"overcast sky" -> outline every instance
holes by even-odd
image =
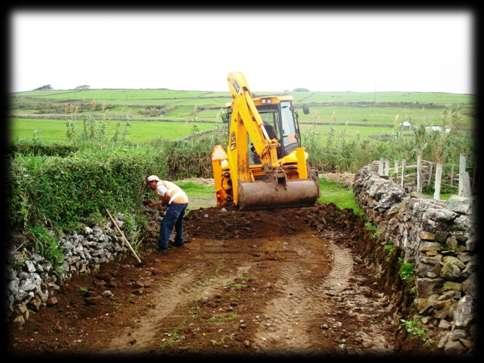
[[[315,9],[310,12],[284,12],[276,13],[254,12],[148,12],[54,12],[16,11],[11,16],[11,49],[12,91],[31,90],[48,83],[57,89],[68,89],[87,83],[93,88],[160,88],[227,91],[226,76],[229,71],[240,71],[245,74],[252,91],[282,91],[302,87],[317,91],[434,91],[462,93],[473,93],[473,14],[465,11],[405,12],[329,12]]]

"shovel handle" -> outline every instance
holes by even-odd
[[[119,227],[117,223],[110,213],[108,209],[105,209],[111,220],[120,234],[121,234],[123,240],[128,246],[130,250],[140,264],[142,263],[141,260],[136,253],[129,242],[125,236],[123,232]]]

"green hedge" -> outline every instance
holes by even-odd
[[[167,142],[164,147],[166,155],[166,160],[167,174],[170,179],[179,179],[191,177],[202,177],[209,178],[213,177],[211,162],[211,153],[214,145],[219,144],[225,146],[227,142],[227,132],[226,128],[222,128],[210,133],[203,133],[182,140]]]
[[[149,149],[130,149],[112,150],[108,156],[106,152],[92,151],[64,158],[54,157],[19,156],[11,161],[9,188],[10,226],[13,231],[23,231],[27,226],[39,224],[66,230],[74,230],[82,223],[87,223],[100,214],[105,215],[104,208],[119,212],[134,213],[140,206],[142,184],[146,175],[156,174],[163,178],[165,174],[165,162],[163,153],[155,152]]]
[[[18,143],[12,144],[9,147],[9,154],[12,155],[16,153],[26,155],[35,155],[58,156],[65,157],[79,150],[79,147],[73,145],[57,144],[47,144],[32,142],[22,142]]]

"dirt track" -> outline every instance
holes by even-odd
[[[192,211],[185,219],[187,242],[183,248],[170,249],[168,255],[159,255],[154,249],[159,230],[155,213],[143,251],[144,266],[135,266],[130,257],[104,266],[98,274],[74,278],[57,296],[59,303],[34,314],[24,328],[12,327],[9,348],[16,352],[46,351],[87,352],[350,352],[392,351],[395,345],[394,309],[357,254],[357,246],[365,243],[366,234],[361,221],[348,211],[341,211],[331,205],[306,208],[243,212],[224,212],[214,208]]]

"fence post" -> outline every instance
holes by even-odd
[[[402,189],[404,185],[404,180],[405,166],[406,162],[404,158],[401,163],[402,167],[401,165],[401,182],[400,182]]]
[[[390,175],[389,174],[389,161],[386,159],[384,159],[383,162],[384,162],[383,167],[383,174],[386,176]]]
[[[442,175],[442,164],[440,163],[436,163],[435,176],[434,191],[434,195],[433,199],[436,200],[440,200],[441,179]]]
[[[383,160],[384,159],[380,158],[378,166],[378,175],[381,176],[383,175]]]
[[[417,156],[416,172],[417,184],[417,192],[420,193],[422,192],[421,173],[421,156],[419,153]]]
[[[433,170],[433,163],[430,163],[430,170],[428,179],[427,184],[428,185],[432,184],[431,183]],[[442,168],[442,165],[441,166]]]
[[[459,178],[458,195],[461,196],[463,195],[464,181],[464,177],[466,165],[466,159],[464,155],[462,154],[460,154],[459,159]]]
[[[397,180],[399,173],[399,165],[398,160],[394,160],[394,174],[395,180]]]
[[[451,165],[450,180],[450,184],[453,188],[454,171],[454,164]]]
[[[462,194],[458,194],[460,195],[458,196],[469,197],[471,194],[470,177],[468,172],[464,172],[462,185],[463,184],[462,190]]]

